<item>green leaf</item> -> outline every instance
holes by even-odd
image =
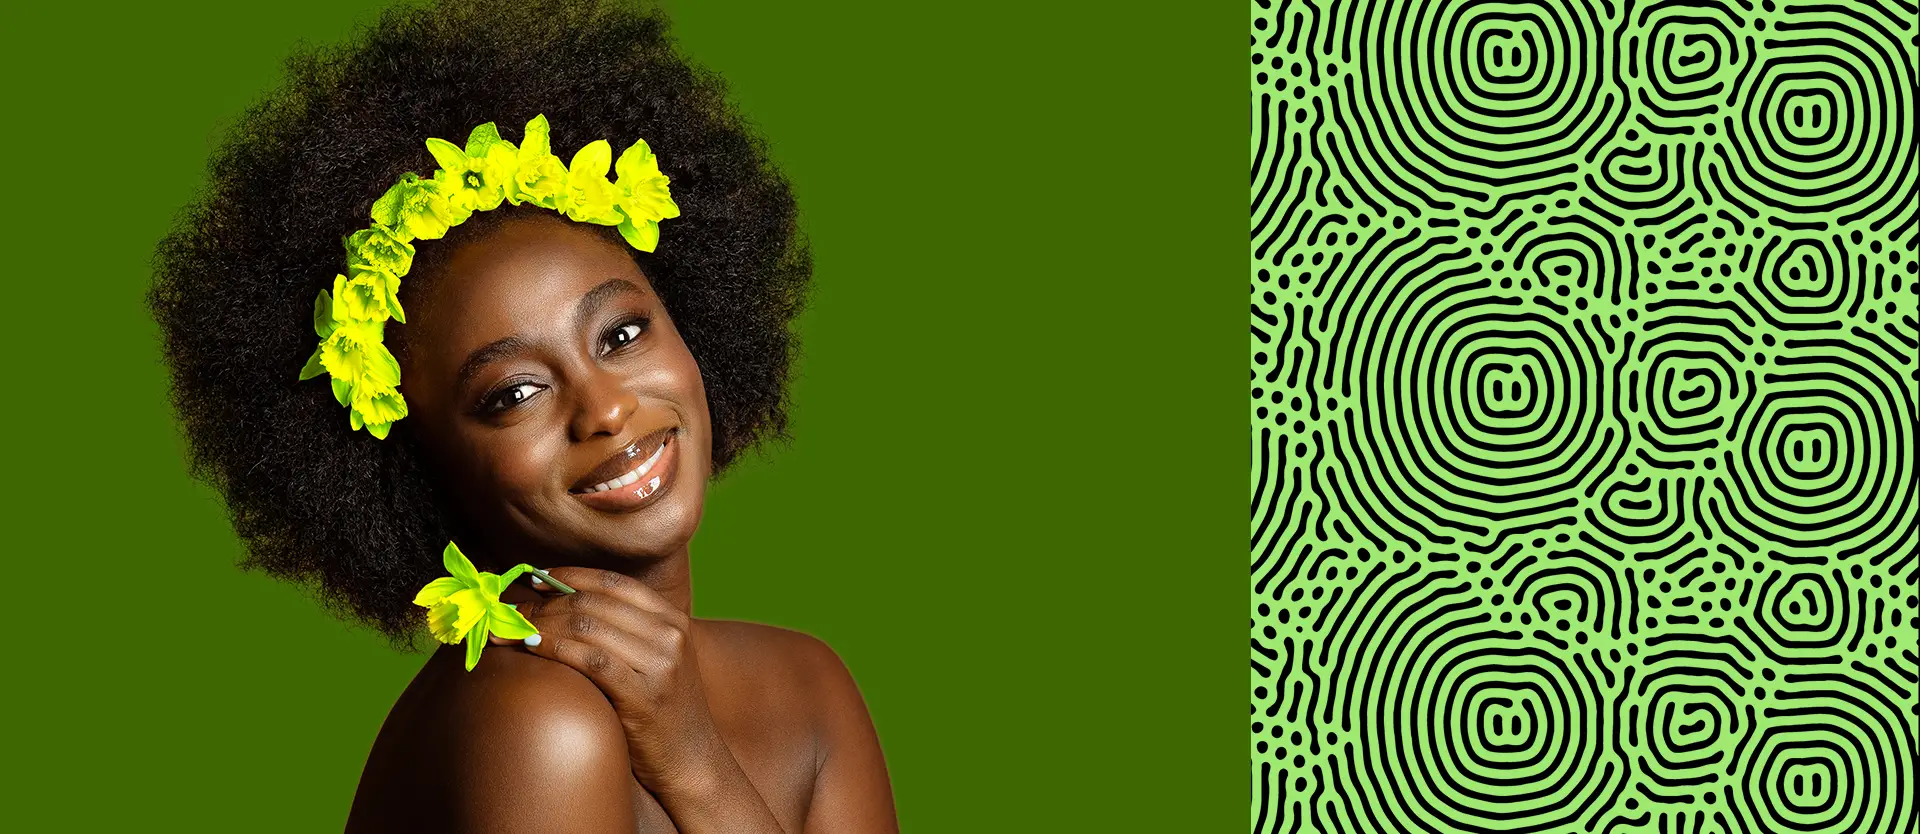
[[[450,173],[464,171],[468,166],[468,155],[457,146],[445,140],[436,138],[427,138],[426,143],[427,147],[442,169]]]
[[[323,350],[317,346],[315,351],[300,371],[299,380],[303,381],[315,377],[324,372],[324,367],[321,360]]]

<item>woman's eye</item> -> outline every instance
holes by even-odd
[[[619,349],[637,340],[648,328],[649,320],[645,318],[635,318],[624,323],[607,334],[604,341],[609,347],[609,352]]]
[[[496,413],[512,408],[529,399],[537,393],[541,387],[533,383],[520,383],[501,390],[490,397],[483,404],[483,411],[490,413]]]

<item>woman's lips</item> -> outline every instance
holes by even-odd
[[[670,426],[652,431],[625,444],[570,486],[571,492],[585,492],[598,485],[604,485],[629,473],[654,454],[676,429]]]
[[[677,461],[677,433],[670,432],[650,457],[637,463],[633,469],[621,475],[583,491],[570,491],[571,495],[591,507],[608,512],[631,512],[649,504],[671,484]]]

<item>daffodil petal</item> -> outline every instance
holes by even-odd
[[[614,170],[623,184],[632,185],[635,181],[659,174],[658,163],[649,146],[644,140],[637,139],[634,143],[623,151],[615,165]]]
[[[313,320],[315,332],[323,339],[328,338],[336,327],[332,314],[333,302],[328,289],[322,289],[315,300]]]
[[[474,128],[469,136],[465,150],[466,155],[471,158],[478,159],[486,154],[490,146],[501,141],[500,135],[495,124],[490,121]]]
[[[499,575],[481,571],[478,575],[478,590],[489,603],[498,600],[503,586]]]
[[[385,284],[385,299],[388,312],[395,319],[402,323],[406,322],[404,310],[397,298],[397,290],[398,280]]]
[[[480,627],[474,629],[467,634],[467,643],[465,657],[465,669],[470,672],[477,664],[483,650],[487,643],[487,630],[484,616]]]
[[[656,221],[635,222],[633,218],[628,217],[618,225],[618,230],[625,240],[637,250],[647,252],[654,252],[659,238],[659,228]]]
[[[436,138],[427,138],[426,143],[429,150],[442,169],[452,173],[456,173],[465,170],[469,163],[466,153],[457,146],[445,140]]]
[[[326,371],[322,362],[323,351],[318,347],[301,370],[299,379],[303,381],[317,376]]]
[[[395,230],[404,231],[404,226],[401,221],[400,212],[403,194],[409,184],[404,181],[393,184],[372,204],[370,215],[374,221]]]
[[[612,157],[609,143],[602,138],[586,145],[576,152],[569,167],[569,177],[593,177],[604,178],[610,169]]]
[[[539,114],[527,123],[520,149],[523,159],[546,156],[551,153],[549,140],[550,128],[549,123],[544,114]]]
[[[479,588],[478,570],[458,547],[456,543],[450,541],[443,551],[443,565],[451,576],[461,580],[466,588]]]
[[[521,639],[536,633],[538,629],[510,604],[496,601],[489,605],[487,622],[492,634],[507,639]]]
[[[423,587],[413,600],[413,604],[425,607],[431,607],[441,602],[451,595],[467,587],[458,579],[453,577],[443,577],[434,580]]]

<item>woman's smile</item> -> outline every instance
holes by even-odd
[[[577,482],[568,492],[591,508],[612,513],[632,512],[647,506],[672,485],[679,444],[672,442],[678,433],[677,426],[659,430],[628,444]]]

